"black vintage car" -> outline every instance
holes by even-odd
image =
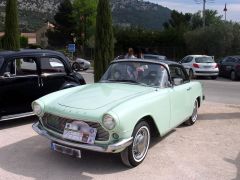
[[[9,120],[17,118],[30,116],[34,114],[32,114],[31,106],[31,102],[40,97],[55,91],[68,88],[73,87],[80,85],[86,84],[85,81],[81,75],[73,71],[69,62],[65,56],[59,52],[46,50],[22,50],[16,52],[10,51],[6,51],[0,52],[0,121]]]
[[[229,56],[220,61],[218,65],[219,65],[219,76],[227,77],[234,81],[235,80],[236,80],[240,79],[240,56]]]

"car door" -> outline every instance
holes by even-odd
[[[175,127],[180,124],[185,120],[188,118],[191,113],[192,109],[190,109],[190,98],[188,95],[191,90],[191,85],[187,74],[183,67],[179,65],[169,65],[171,79],[173,84],[173,85],[170,91],[171,112],[171,124],[170,122],[171,127]],[[179,83],[175,83],[173,82],[178,82]]]
[[[24,113],[31,112],[31,102],[37,98],[37,91],[39,90],[38,81],[39,79],[37,69],[36,58],[32,57],[20,57],[16,58],[12,58],[6,61],[3,67],[3,71],[0,78],[0,112],[2,117],[6,116]]]
[[[47,57],[40,57],[39,60],[40,65],[41,69],[41,82],[42,96],[59,90],[63,88],[64,83],[66,83],[69,81],[71,81],[67,71],[66,72],[66,67],[63,60],[59,57],[55,56],[49,56]]]

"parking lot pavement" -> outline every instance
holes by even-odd
[[[11,179],[30,179],[59,180],[72,179],[70,180],[109,179],[176,179],[191,180],[196,179],[227,180],[231,179],[240,180],[240,106],[234,105],[228,105],[206,102],[199,111],[199,120],[195,125],[190,127],[182,126],[177,128],[173,131],[163,138],[156,138],[152,140],[151,147],[145,161],[139,166],[133,169],[129,169],[123,166],[120,161],[119,156],[108,154],[103,154],[92,152],[82,152],[82,159],[77,159],[51,151],[49,145],[49,141],[44,138],[37,135],[31,128],[32,123],[36,118],[21,119],[9,122],[0,122],[0,180]]]

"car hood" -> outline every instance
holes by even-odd
[[[72,108],[88,110],[95,110],[106,106],[112,104],[117,104],[130,98],[144,94],[148,92],[153,91],[153,88],[146,87],[137,85],[133,85],[117,83],[96,83],[87,86],[73,93],[69,94],[67,94],[58,99],[58,104],[61,106]]]

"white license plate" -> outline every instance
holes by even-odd
[[[207,69],[212,68],[212,66],[205,66],[203,67]]]
[[[78,149],[76,149],[68,147],[58,144],[52,142],[51,145],[51,149],[57,152],[59,152],[63,154],[68,154],[66,155],[74,156],[78,158],[81,158],[81,151]]]
[[[74,141],[79,142],[81,142],[89,144],[94,144],[97,132],[97,129],[89,127],[86,123],[80,122],[75,122],[71,123],[66,123],[63,135],[63,138]]]

